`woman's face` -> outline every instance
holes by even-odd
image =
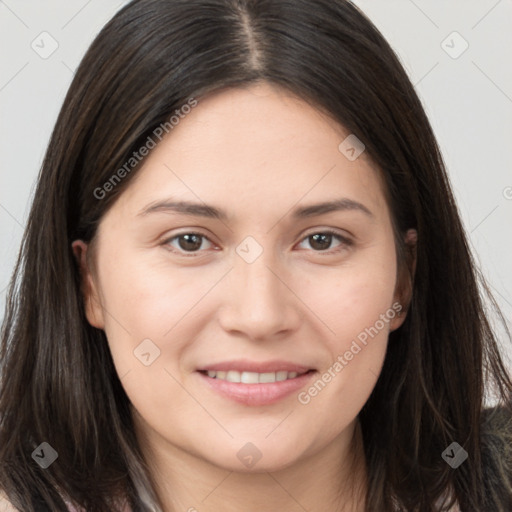
[[[352,138],[340,145],[350,134],[304,102],[280,90],[261,83],[246,89],[223,90],[200,101],[149,155],[138,175],[100,222],[94,257],[96,272],[88,275],[87,312],[89,323],[105,331],[119,378],[135,409],[138,424],[169,450],[182,450],[214,465],[235,471],[280,469],[318,453],[352,430],[358,415],[375,385],[385,357],[388,334],[404,320],[398,313],[396,254],[390,216],[378,172],[364,153]],[[338,202],[338,208],[312,207],[325,202]],[[194,203],[189,208],[177,209],[171,203]],[[78,257],[83,243],[73,243]]]

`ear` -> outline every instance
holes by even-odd
[[[75,240],[72,244],[72,249],[80,271],[81,279],[81,292],[83,296],[86,316],[88,321],[92,326],[100,329],[104,329],[104,317],[97,286],[87,261],[87,252],[90,246],[81,240]]]
[[[398,329],[404,323],[412,298],[413,285],[416,268],[417,256],[416,248],[418,235],[416,229],[409,229],[405,235],[404,239],[405,245],[405,263],[404,268],[400,269],[398,275],[397,283],[394,296],[394,308],[398,313],[390,322],[390,331]]]

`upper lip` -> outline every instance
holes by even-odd
[[[275,360],[259,362],[242,359],[226,361],[213,364],[207,365],[198,369],[198,371],[230,371],[230,370],[242,372],[268,373],[281,371],[296,372],[299,374],[312,370],[313,368],[287,361]]]

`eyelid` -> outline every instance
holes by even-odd
[[[352,241],[352,235],[346,231],[328,227],[316,227],[309,230],[302,236],[301,242],[305,238],[314,234],[320,233],[325,234],[330,234],[335,235],[343,239],[348,242]]]
[[[342,233],[338,230],[333,228],[321,228],[316,227],[306,233],[300,240],[299,244],[311,236],[315,234],[323,234],[332,236],[339,239],[341,243],[341,245],[332,249],[321,251],[311,251],[318,254],[327,256],[335,254],[354,245],[354,241],[348,236]]]
[[[188,252],[181,250],[175,249],[174,247],[170,247],[170,243],[181,236],[186,235],[196,235],[204,239],[208,240],[209,243],[215,246],[216,244],[211,240],[209,236],[198,230],[195,230],[198,228],[192,228],[176,233],[171,236],[167,236],[162,239],[161,245],[165,246],[170,252],[176,253],[180,255],[184,255],[186,257],[193,257],[201,254],[205,250],[193,252]]]

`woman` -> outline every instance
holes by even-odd
[[[342,510],[346,512],[459,510],[505,512],[512,505],[512,386],[477,288],[482,281],[472,259],[436,141],[415,91],[389,45],[366,17],[348,1],[134,0],[113,17],[93,42],[76,73],[49,143],[9,296],[2,336],[2,386],[0,395],[1,485],[6,502],[19,510],[168,511]],[[498,400],[493,408],[484,408],[487,385]]]

